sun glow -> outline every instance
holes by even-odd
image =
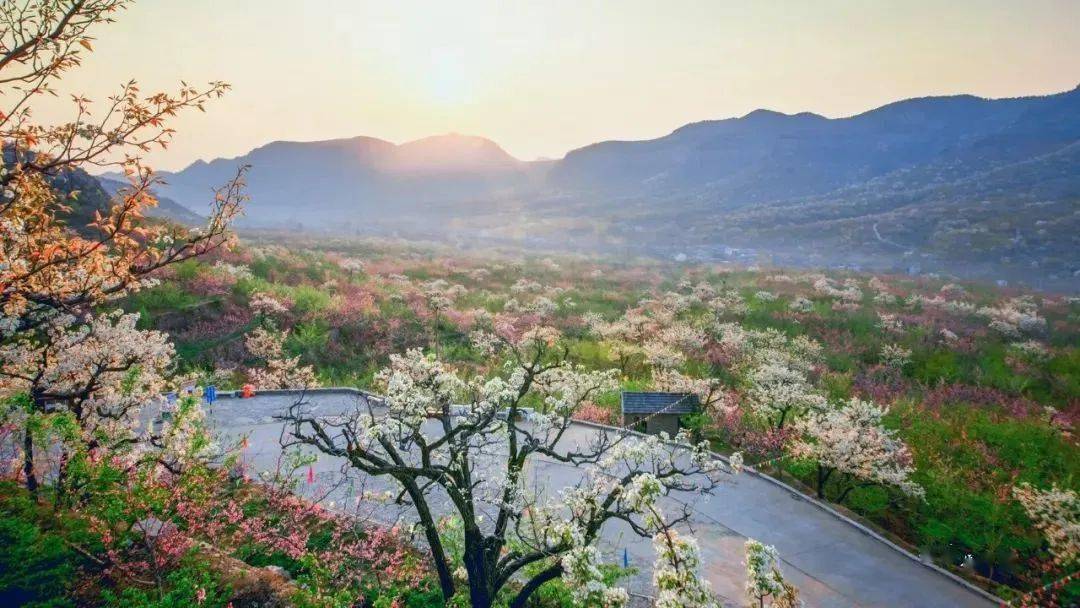
[[[458,105],[470,102],[474,93],[474,88],[469,76],[469,70],[465,59],[465,55],[460,49],[443,47],[432,49],[430,55],[429,68],[424,74],[426,92],[434,102],[440,105]]]

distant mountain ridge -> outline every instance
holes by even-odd
[[[161,194],[191,208],[204,203],[212,185],[224,183],[240,164],[251,164],[249,225],[354,232],[384,232],[469,240],[479,236],[491,241],[566,248],[628,248],[667,256],[681,247],[704,259],[721,259],[730,248],[750,249],[783,262],[836,264],[849,263],[966,271],[961,266],[980,267],[980,277],[1020,271],[1070,281],[1080,267],[1076,226],[1080,187],[1076,150],[1080,137],[1080,87],[1053,95],[995,100],[965,95],[908,99],[845,118],[756,110],[741,117],[689,123],[660,138],[640,141],[605,141],[580,148],[555,161],[520,162],[487,138],[448,134],[397,145],[370,137],[311,142],[273,142],[237,158],[198,162],[165,178]],[[1030,223],[1018,210],[1032,210]],[[978,236],[956,240],[957,233]]]
[[[373,137],[360,137],[312,142],[272,142],[237,158],[196,162],[176,173],[162,172],[158,175],[166,182],[160,189],[161,194],[188,206],[204,204],[213,186],[226,182],[242,164],[252,166],[246,180],[252,201],[247,212],[249,224],[301,223],[306,226],[340,226],[343,216],[363,215],[383,218],[428,204],[487,199],[527,185],[534,172],[534,166],[515,159],[492,141],[478,137],[448,134],[396,145]]]

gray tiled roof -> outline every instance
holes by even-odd
[[[694,412],[699,404],[696,396],[688,393],[640,392],[623,392],[621,400],[623,414],[653,414],[661,411],[672,414],[686,414]]]

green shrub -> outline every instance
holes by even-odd
[[[63,538],[57,533],[43,529],[37,523],[33,504],[25,493],[12,482],[4,482],[0,490],[4,496],[0,513],[0,605],[39,608],[56,608],[76,605],[67,595],[81,564],[80,556],[66,545]]]
[[[202,608],[224,608],[230,604],[231,590],[227,585],[222,585],[207,566],[198,562],[193,557],[180,567],[167,574],[163,590],[129,587],[116,592],[109,590],[103,591],[104,605],[109,608],[189,608],[196,605]],[[199,599],[200,592],[206,595]]]

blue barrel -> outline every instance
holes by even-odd
[[[204,397],[207,403],[211,404],[216,401],[217,394],[215,386],[207,386],[204,390]]]

